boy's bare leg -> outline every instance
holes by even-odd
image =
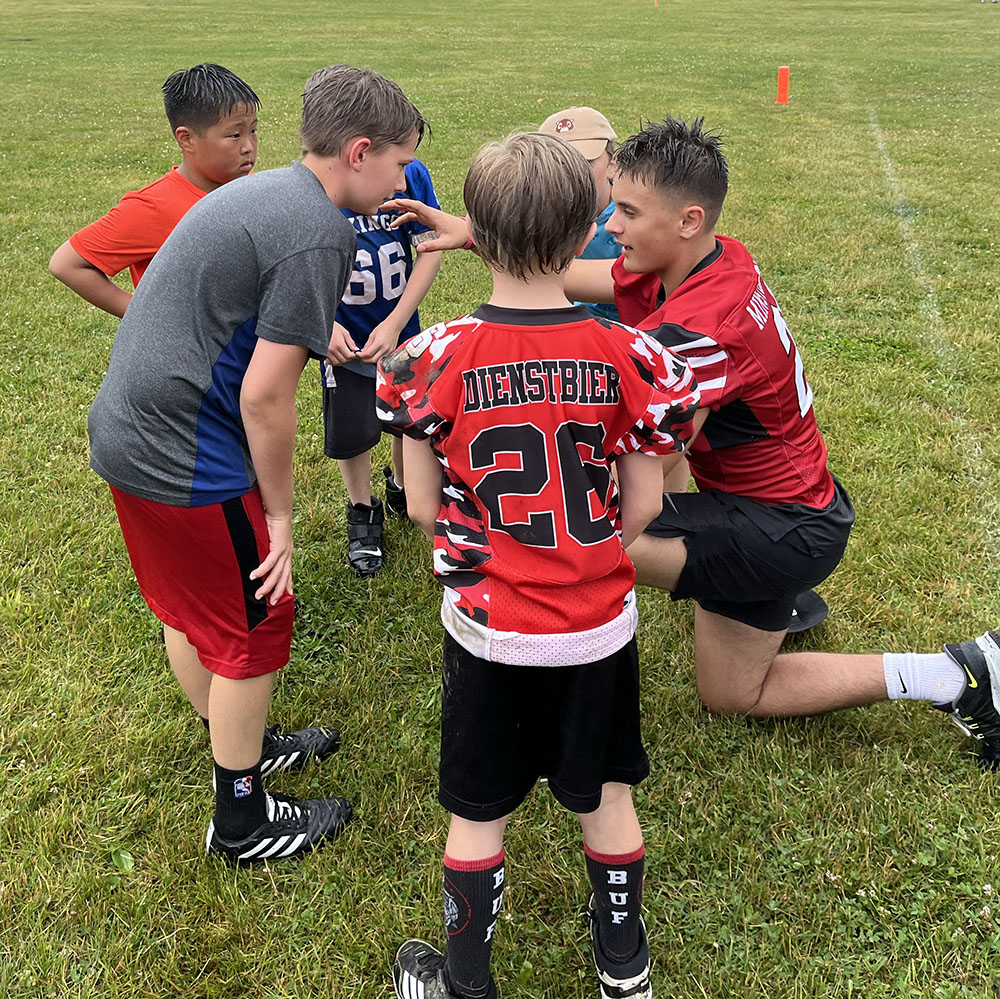
[[[354,504],[370,505],[372,497],[371,472],[371,463],[370,452],[365,452],[350,459],[338,459],[338,465],[349,496],[349,501]]]
[[[405,489],[402,439],[392,435],[391,444],[391,464],[396,484],[401,488]]]
[[[194,647],[188,641],[184,634],[164,624],[163,631],[166,651],[173,672],[179,684],[193,707],[202,718],[208,718],[209,706],[209,694],[213,678],[213,674],[203,666]]]
[[[785,633],[763,631],[707,611],[696,605],[695,612],[696,670],[699,696],[709,710],[726,715],[746,715],[759,718],[807,715],[874,703],[887,698],[882,656],[815,653],[777,654]]]
[[[611,782],[603,785],[601,805],[595,812],[578,814],[586,845],[595,852],[605,854],[627,854],[638,850],[643,844],[643,837],[633,804],[630,785]]]
[[[209,701],[209,716],[213,756],[218,765],[229,770],[240,770],[252,768],[259,762],[273,683],[275,674],[270,673],[258,677],[236,680],[216,675],[213,679]]]
[[[450,859],[465,861],[472,861],[492,857],[498,854],[503,847],[504,833],[509,816],[488,822],[478,822],[467,820],[453,814],[446,844],[446,853]]]

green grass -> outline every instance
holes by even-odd
[[[290,726],[332,720],[344,730],[344,747],[330,763],[279,782],[290,794],[346,793],[359,816],[342,840],[302,862],[236,874],[200,855],[210,805],[208,743],[169,676],[156,626],[136,593],[105,486],[87,468],[86,413],[103,375],[116,325],[47,275],[47,257],[69,234],[177,159],[158,102],[158,86],[173,69],[213,59],[244,75],[263,98],[260,168],[284,165],[295,155],[299,93],[311,70],[334,61],[371,65],[398,80],[433,124],[434,138],[422,150],[446,208],[459,209],[462,175],[478,145],[575,102],[597,105],[625,135],[644,117],[700,114],[725,131],[733,185],[720,228],[750,245],[803,351],[834,468],[855,498],[859,521],[844,563],[822,589],[833,611],[827,624],[795,647],[828,650],[932,649],[997,624],[1000,470],[996,353],[1000,8],[967,0],[662,1],[417,3],[66,2],[7,1],[0,27],[0,357],[0,693],[0,993],[14,998],[175,996],[278,999],[391,995],[387,967],[404,935],[441,939],[438,869],[446,819],[435,800],[440,599],[416,533],[390,524],[391,567],[375,582],[359,582],[344,568],[342,486],[322,452],[316,377],[301,390],[296,586],[301,608],[291,661],[276,689],[273,717]],[[958,731],[921,705],[892,705],[766,725],[716,719],[699,709],[693,679],[690,609],[642,592],[643,711],[654,774],[636,793],[648,840],[646,903],[658,995],[946,999],[990,995],[1000,984],[999,779],[979,774]],[[510,890],[494,958],[504,997],[593,997],[583,909],[588,890],[574,822],[539,788],[510,826]],[[422,313],[428,323],[468,310],[487,292],[483,270],[465,254],[449,257]],[[777,66],[791,65],[791,104],[774,106]]]

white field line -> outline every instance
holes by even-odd
[[[944,332],[942,320],[935,289],[930,279],[913,231],[913,227],[906,213],[906,204],[893,162],[883,137],[876,109],[869,107],[869,115],[877,147],[882,157],[884,170],[887,182],[894,201],[894,209],[899,221],[907,261],[912,277],[925,293],[921,305],[921,310],[929,321],[936,337],[941,338]]]
[[[884,172],[893,200],[893,207],[898,219],[908,268],[913,279],[924,292],[919,308],[926,320],[934,352],[937,357],[948,398],[945,407],[954,418],[954,445],[962,457],[966,480],[980,499],[979,518],[985,544],[985,559],[993,573],[1000,568],[1000,498],[993,487],[992,477],[985,460],[983,445],[974,427],[970,426],[968,410],[961,402],[959,393],[949,389],[961,383],[954,346],[947,334],[941,314],[935,289],[929,275],[918,244],[895,168],[883,136],[876,109],[871,106],[869,116],[877,148],[882,158]]]

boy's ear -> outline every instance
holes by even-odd
[[[348,164],[353,170],[358,171],[362,168],[366,159],[370,154],[372,150],[372,141],[367,137],[360,136],[353,139],[349,140],[345,147],[345,152]]]
[[[187,126],[183,125],[179,125],[174,131],[174,136],[183,154],[188,154],[192,152],[193,148],[193,141],[194,131]]]
[[[703,232],[705,221],[705,211],[703,207],[695,203],[688,203],[683,206],[678,216],[679,234],[682,238],[692,238]]]
[[[575,251],[573,256],[579,257],[584,251],[596,234],[597,230],[596,222],[592,222],[585,237]]]

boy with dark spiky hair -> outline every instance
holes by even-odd
[[[333,750],[333,733],[320,727],[276,739],[265,727],[274,675],[289,659],[292,625],[292,461],[296,423],[295,393],[305,361],[347,348],[343,342],[330,346],[334,317],[354,262],[355,235],[340,208],[370,213],[404,184],[404,171],[424,130],[424,120],[398,87],[372,71],[341,67],[304,94],[301,133],[302,160],[288,168],[266,171],[214,191],[191,209],[169,236],[137,289],[116,337],[106,378],[90,411],[91,467],[109,483],[135,576],[149,606],[164,624],[170,664],[191,705],[210,723],[216,795],[205,846],[236,864],[281,859],[312,849],[341,830],[352,813],[348,802],[336,797],[297,802],[263,790],[260,779],[268,772]]]
[[[49,271],[86,301],[121,319],[132,295],[109,279],[128,267],[134,287],[138,285],[151,260],[183,215],[203,196],[231,180],[250,174],[257,157],[257,115],[260,99],[244,81],[223,66],[205,63],[172,74],[163,85],[164,105],[169,124],[182,153],[182,162],[155,182],[128,194],[107,214],[73,235],[53,253]]]
[[[557,800],[579,816],[591,886],[592,941],[602,996],[649,999],[649,952],[641,912],[644,845],[630,790],[649,773],[640,735],[634,570],[622,546],[631,542],[660,507],[662,455],[682,452],[699,396],[689,368],[646,335],[571,305],[564,292],[565,270],[593,234],[597,190],[589,164],[578,152],[554,137],[531,132],[482,149],[468,172],[463,193],[478,252],[492,272],[493,295],[471,315],[427,329],[381,362],[378,392],[381,419],[403,434],[409,516],[435,543],[434,571],[445,587],[442,615],[445,630],[439,801],[451,812],[443,876],[447,954],[418,939],[405,942],[398,951],[392,976],[399,999],[490,999],[497,994],[490,970],[491,945],[505,885],[504,830],[509,817],[542,776]]]

